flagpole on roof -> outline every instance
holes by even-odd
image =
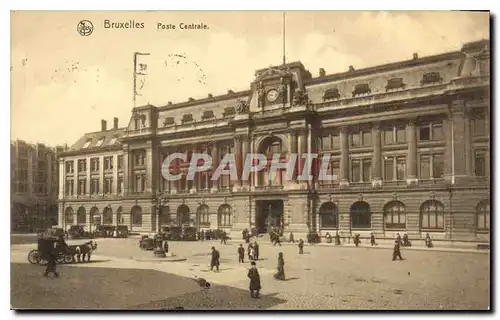
[[[283,46],[283,65],[287,64],[286,63],[285,50],[285,14],[287,13],[283,12],[283,40],[282,38]]]
[[[133,108],[137,107],[136,106],[137,86],[137,73],[138,75],[137,68],[137,57],[140,55],[150,55],[150,53],[148,53],[134,52],[133,59],[133,65],[134,63],[133,70]]]

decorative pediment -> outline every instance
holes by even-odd
[[[271,78],[282,77],[290,75],[290,72],[286,70],[283,70],[276,68],[271,67],[256,76],[256,81],[260,81],[267,78]]]

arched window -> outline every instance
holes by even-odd
[[[286,175],[286,171],[282,169],[279,169],[273,172],[269,172],[270,170],[273,157],[277,157],[278,154],[281,160],[284,156],[284,151],[283,144],[281,139],[277,137],[268,137],[261,143],[260,150],[264,155],[266,155],[268,166],[262,170],[258,172],[258,180],[259,186],[278,186],[282,185],[285,179]]]
[[[205,226],[210,224],[209,209],[210,208],[206,205],[202,205],[198,208],[197,212],[197,216],[199,224]]]
[[[334,229],[338,227],[338,211],[337,207],[334,203],[330,202],[325,202],[327,203],[322,204],[319,210],[320,222],[320,227],[323,228],[330,228]]]
[[[67,207],[65,211],[65,223],[68,224],[73,224],[74,222],[74,212],[72,208],[73,207]]]
[[[190,212],[189,207],[188,207],[185,205],[180,205],[177,210],[178,225],[180,226],[186,224],[190,224]]]
[[[140,206],[136,205],[132,207],[131,211],[132,225],[137,226],[142,226],[142,210]]]
[[[351,224],[353,229],[361,228],[371,228],[371,216],[370,207],[368,203],[361,201],[359,201],[354,203],[351,207],[350,211],[351,219]]]
[[[384,206],[384,221],[386,229],[406,229],[406,211],[405,207],[403,203],[399,201],[391,201]]]
[[[90,217],[93,225],[99,225],[102,223],[100,213],[99,215],[99,211],[97,207],[92,207],[90,211]]]
[[[434,200],[428,200],[423,203],[420,210],[420,214],[421,228],[424,229],[444,229],[444,206],[441,202]]]
[[[160,218],[159,216],[160,222],[160,226],[167,225],[169,225],[170,221],[170,207],[168,206],[162,206],[160,210]]]
[[[476,214],[477,220],[476,218],[477,228],[479,230],[489,230],[490,228],[490,201],[488,200],[484,200],[480,202],[479,203],[476,208]]]
[[[124,218],[122,212],[122,208],[121,206],[119,207],[118,208],[116,212],[117,218],[117,223],[121,225],[124,224]]]
[[[113,223],[113,215],[111,207],[105,207],[103,211],[103,224],[106,225],[112,225]]]
[[[225,204],[225,205],[220,206],[218,210],[218,223],[219,227],[231,227],[232,225],[231,208],[229,205]]]
[[[86,224],[86,211],[84,207],[80,207],[77,212],[77,224]]]

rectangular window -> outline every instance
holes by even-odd
[[[113,168],[113,157],[111,156],[109,157],[105,157],[104,160],[104,165],[105,165],[104,169],[107,170],[112,170]]]
[[[340,139],[339,134],[336,134],[332,135],[332,150],[340,150],[341,146],[340,145]]]
[[[422,155],[421,157],[420,155],[420,179],[429,179],[430,177],[430,156],[424,155],[426,156]]]
[[[473,113],[471,121],[472,123],[472,132],[473,136],[484,136],[487,134],[486,129],[486,114],[485,110],[478,110]]]
[[[78,194],[81,195],[85,195],[86,193],[86,180],[79,180],[78,187]]]
[[[72,173],[74,172],[73,167],[74,162],[72,161],[66,161],[66,173]]]
[[[360,161],[358,160],[352,160],[352,164],[351,179],[352,182],[360,182],[361,180],[360,169],[361,171],[360,165]]]
[[[91,170],[92,172],[96,172],[99,171],[99,159],[97,158],[92,158],[91,161]]]
[[[406,178],[406,161],[405,157],[397,157],[396,160],[396,179],[400,181],[405,180]]]
[[[330,150],[332,149],[331,140],[331,136],[329,135],[327,135],[322,137],[322,150]]]
[[[98,194],[99,192],[99,179],[91,179],[91,194]]]
[[[109,194],[113,193],[113,178],[109,177],[111,178],[105,178],[104,183],[104,192],[105,194]]]
[[[371,135],[371,131],[363,131],[362,134],[362,142],[363,146],[371,146],[372,142]]]
[[[406,129],[404,126],[400,126],[396,128],[396,142],[398,143],[402,143],[406,142]]]
[[[124,157],[123,155],[119,155],[117,161],[119,163],[117,163],[119,171],[121,169],[123,169],[123,161]]]
[[[388,181],[392,181],[394,176],[394,158],[392,157],[385,157],[384,160],[384,180]]]
[[[442,124],[432,124],[432,140],[434,140],[439,141],[444,139],[443,132]]]
[[[336,160],[331,162],[331,174],[333,177],[333,183],[338,182],[340,179],[340,162]]]
[[[123,177],[118,177],[117,186],[117,192],[118,194],[122,194],[123,190]]]
[[[367,159],[365,159],[362,161],[363,169],[363,180],[364,182],[368,182],[371,181],[371,168],[372,168],[371,164],[371,160]]]
[[[185,175],[183,174],[181,178],[181,179],[178,180],[179,186],[179,191],[186,191],[187,185]]]
[[[351,134],[351,146],[356,147],[357,147],[361,146],[360,135],[360,133],[358,132]]]
[[[85,172],[86,170],[86,161],[85,159],[83,160],[78,160],[78,171],[81,172]]]
[[[70,179],[69,179],[67,181],[66,179],[66,184],[65,188],[66,190],[66,195],[72,195],[73,193],[73,189],[74,181]]]
[[[430,129],[429,125],[424,125],[419,127],[419,140],[422,141],[429,141],[430,139]]]
[[[442,154],[434,154],[433,157],[433,178],[441,178],[443,177],[444,163],[444,155]]]
[[[207,172],[202,172],[198,174],[200,190],[206,190],[207,188]]]
[[[475,151],[474,158],[474,171],[476,176],[480,176],[482,177],[486,176],[486,152],[481,150],[477,151]]]
[[[384,144],[390,144],[394,143],[394,132],[392,127],[384,130]]]

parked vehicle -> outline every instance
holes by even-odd
[[[129,233],[128,228],[127,226],[117,226],[116,228],[117,238],[127,238]]]
[[[83,227],[81,226],[71,226],[69,230],[68,229],[68,234],[71,239],[72,239],[91,238],[91,234],[89,232],[85,231]]]
[[[96,237],[102,237],[104,238],[109,237],[113,237],[113,233],[116,228],[117,227],[111,226],[99,225],[94,229],[93,234],[93,236]]]

